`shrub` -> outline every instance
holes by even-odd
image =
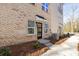
[[[58,37],[61,39],[62,39],[66,37],[66,35],[64,34]]]
[[[38,41],[32,46],[36,49],[40,47],[40,45]]]
[[[70,35],[71,34],[67,33],[67,37],[70,37]]]
[[[68,34],[64,34],[58,37],[60,38],[61,39],[71,36]]]
[[[11,52],[9,48],[1,48],[0,51],[0,56],[10,56],[11,54]]]
[[[63,34],[63,37],[66,38],[67,36],[67,34]]]

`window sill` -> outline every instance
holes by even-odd
[[[35,34],[27,34],[27,36],[35,36]]]

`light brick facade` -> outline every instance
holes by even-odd
[[[29,3],[23,4],[20,3],[16,4],[10,4],[6,3],[8,4],[4,3],[6,4],[0,4],[0,47],[3,46],[11,45],[25,42],[29,42],[32,41],[37,40],[37,33],[36,33],[33,35],[28,35],[28,27],[27,29],[28,25],[28,20],[32,20],[36,22],[41,22],[42,24],[46,21],[39,21],[35,19],[37,19],[36,15],[38,15],[42,16],[47,20],[48,24],[48,32],[46,33],[43,32],[42,34],[42,38],[48,37],[51,33],[51,29],[55,29],[50,27],[54,24],[51,25],[51,15],[50,17],[51,10],[49,9],[51,9],[50,5],[52,4],[49,4],[49,7],[48,12],[43,11],[41,5],[43,4],[37,4],[33,5]],[[35,30],[37,30],[36,27],[35,25]]]
[[[46,18],[47,19],[49,24],[51,23],[49,23],[50,21],[50,17],[49,13],[44,12],[41,8],[41,4],[34,4],[36,5],[28,4],[0,4],[0,46],[10,45],[20,43],[32,41],[37,40],[37,35],[36,34],[32,35],[29,35],[27,34],[28,30],[27,29],[28,25],[27,27],[28,23],[27,25],[29,19],[30,20],[34,20],[35,21],[36,20],[36,16],[34,15],[40,15]],[[50,31],[48,29],[48,33],[43,35],[43,37],[49,34]],[[50,29],[50,24],[49,27]]]

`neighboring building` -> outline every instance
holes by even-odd
[[[53,3],[55,4],[51,4],[51,14],[50,12],[51,16],[51,32],[57,34],[58,39],[60,35],[61,36],[63,33],[63,4],[61,3]]]
[[[60,15],[62,15],[62,13],[60,14],[58,10],[59,9],[58,5],[59,7],[59,4],[53,4],[43,3],[39,4],[35,3],[31,3],[21,4],[22,3],[16,4],[12,4],[8,3],[10,4],[4,3],[6,4],[0,4],[0,46],[4,46],[16,44],[21,43],[33,41],[40,39],[49,37],[49,35],[55,32],[56,33],[61,33],[62,31],[62,22],[63,24],[62,19],[63,21],[62,16],[60,18]]]

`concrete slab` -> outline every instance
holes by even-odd
[[[69,38],[61,44],[57,45],[55,45],[51,46],[49,50],[40,56],[78,56],[79,54],[79,53],[77,49],[77,45],[79,42],[79,36],[77,35],[78,36],[75,35]]]

